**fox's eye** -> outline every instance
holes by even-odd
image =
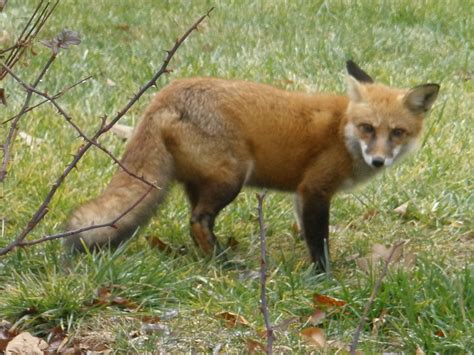
[[[392,130],[391,133],[392,136],[398,138],[402,137],[405,133],[406,131],[404,129],[400,128],[396,128]]]
[[[359,129],[364,133],[370,134],[374,133],[375,130],[373,126],[369,124],[365,123],[359,125]]]

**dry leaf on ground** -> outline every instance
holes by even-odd
[[[301,334],[302,338],[309,344],[314,346],[320,349],[322,349],[326,347],[326,337],[324,331],[320,328],[314,327],[310,327],[302,330],[300,334]]]
[[[0,353],[4,352],[9,342],[19,334],[15,332],[10,330],[12,326],[12,325],[9,321],[2,320],[0,323]]]
[[[225,312],[220,312],[215,314],[216,318],[225,320],[225,325],[229,328],[233,328],[240,325],[247,326],[249,325],[249,322],[242,316],[238,314],[224,311]]]
[[[319,309],[316,309],[313,314],[309,317],[308,322],[313,325],[318,325],[322,323],[326,316],[326,314],[323,310]]]
[[[115,341],[115,336],[110,332],[103,331],[101,332],[94,332],[84,333],[79,335],[74,339],[75,347],[80,349],[81,353],[88,353],[88,354],[92,352],[96,354],[105,354],[112,353],[111,349]]]
[[[112,80],[108,78],[106,80],[106,84],[111,87],[115,87],[116,85],[116,83]]]
[[[125,308],[129,310],[135,310],[139,308],[139,305],[127,298],[119,296],[112,297],[112,288],[120,288],[113,285],[109,287],[100,287],[97,292],[97,298],[93,300],[93,305],[106,305],[104,306],[113,305],[119,306]]]
[[[266,350],[265,346],[261,343],[253,339],[250,339],[250,338],[246,340],[246,350],[251,354],[255,354],[258,352],[256,351],[261,351],[266,352]]]
[[[368,274],[376,264],[377,265],[380,261],[387,261],[394,248],[396,247],[391,259],[391,266],[402,266],[408,269],[410,269],[414,267],[416,263],[416,256],[413,252],[409,252],[404,249],[405,244],[396,244],[388,248],[381,244],[374,244],[370,255],[356,259],[356,263],[357,267]]]
[[[408,202],[404,203],[393,210],[394,212],[403,217],[407,215],[408,209]]]
[[[316,294],[313,296],[313,300],[316,305],[330,307],[341,307],[345,305],[346,305],[346,301],[341,300],[328,296],[320,294]]]
[[[379,317],[373,319],[372,322],[372,335],[377,338],[379,330],[385,323],[385,317],[388,312],[386,309],[383,309],[380,314]]]
[[[43,355],[45,350],[48,348],[48,344],[40,338],[33,336],[27,332],[22,332],[10,341],[7,346],[5,350],[5,354],[8,355],[26,354],[33,355]]]

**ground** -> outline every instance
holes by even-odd
[[[39,87],[51,94],[91,74],[94,78],[67,94],[60,101],[80,127],[90,134],[96,130],[103,115],[113,116],[155,71],[174,42],[198,17],[214,6],[212,14],[177,52],[168,74],[133,107],[120,123],[134,125],[153,94],[175,77],[214,76],[265,82],[288,90],[344,92],[344,62],[351,57],[378,81],[394,86],[409,87],[428,82],[441,83],[440,96],[427,120],[423,143],[420,151],[364,186],[336,197],[331,210],[331,277],[314,275],[305,246],[293,227],[292,196],[270,191],[264,202],[264,216],[268,229],[268,300],[271,322],[277,327],[274,350],[302,352],[317,349],[301,336],[301,331],[313,325],[323,329],[333,351],[350,342],[382,266],[378,264],[367,274],[360,258],[371,257],[374,245],[390,246],[404,240],[404,258],[392,265],[373,304],[358,346],[365,353],[386,352],[466,353],[473,349],[473,177],[473,19],[468,1],[359,1],[290,1],[229,2],[113,1],[61,2],[39,38],[51,38],[64,28],[81,32],[82,44],[62,52]],[[238,352],[249,347],[249,338],[265,344],[263,316],[260,311],[259,242],[256,190],[246,189],[220,216],[216,230],[223,243],[231,239],[230,257],[245,268],[226,268],[214,260],[202,260],[188,235],[188,209],[182,190],[176,185],[157,216],[123,248],[98,255],[65,256],[58,241],[13,251],[0,259],[0,319],[50,341],[54,329],[87,349],[111,348],[118,352],[175,351],[185,350]],[[82,141],[52,106],[44,105],[22,118],[19,130],[44,141],[33,145],[18,137],[7,178],[1,186],[1,246],[8,244],[23,228]],[[72,208],[100,193],[117,167],[101,151],[91,150],[59,190],[41,224],[31,233],[31,239],[59,232]],[[2,28],[14,40],[37,2],[10,2],[0,17]],[[37,42],[15,69],[24,80],[31,81],[46,61],[50,50]],[[18,112],[25,94],[8,78],[3,81],[9,106],[2,108],[2,121]],[[100,141],[119,157],[125,142],[110,133]],[[316,293],[343,300],[345,304],[333,308],[313,301]],[[171,254],[149,246],[149,239],[157,237],[177,252]],[[243,324],[228,324],[223,318],[244,317]],[[310,318],[318,310],[326,312],[320,322]],[[9,126],[1,125],[2,142]],[[406,212],[394,209],[408,203]],[[7,47],[8,35],[0,45]],[[184,246],[186,255],[178,252]]]

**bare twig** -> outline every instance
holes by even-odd
[[[18,123],[21,118],[27,111],[33,92],[29,90],[25,99],[25,101],[20,111],[14,120],[13,120],[5,142],[3,145],[3,157],[2,162],[0,168],[0,183],[4,180],[7,173],[7,168],[11,150],[14,139],[15,134],[18,126]],[[36,87],[44,76],[49,68],[56,58],[56,54],[52,54],[49,59],[31,86],[31,88],[36,88]],[[11,68],[2,62],[1,65],[5,73],[11,72]]]
[[[85,82],[91,79],[94,76],[89,76],[85,78],[67,87],[66,87],[51,97],[54,100],[59,98],[72,89]],[[47,98],[42,101],[34,105],[27,108],[25,112],[26,113],[50,101],[52,101]],[[18,114],[14,116],[13,116],[1,123],[2,125],[7,123],[14,119],[18,116]]]
[[[129,213],[139,204],[140,204],[153,189],[154,188],[150,186],[143,195],[128,208],[114,219],[106,223],[94,225],[89,226],[77,229],[42,237],[39,239],[31,241],[21,241],[18,246],[29,246],[41,243],[48,241],[62,238],[79,233],[95,229],[107,227],[112,227],[122,218]]]
[[[273,353],[272,347],[274,338],[274,334],[273,329],[271,325],[270,320],[268,309],[266,293],[266,277],[267,279],[266,270],[266,227],[264,223],[263,212],[263,202],[266,195],[265,190],[264,192],[257,194],[258,204],[258,217],[260,232],[261,256],[261,266],[260,270],[261,274],[260,276],[261,282],[261,309],[264,319],[266,329],[267,337],[267,344],[266,351],[268,355]]]
[[[91,148],[100,136],[108,131],[119,119],[125,115],[128,111],[150,87],[155,86],[157,81],[163,74],[168,72],[167,67],[177,50],[192,32],[203,22],[205,18],[209,16],[213,8],[211,8],[205,15],[201,17],[185,32],[183,36],[178,39],[172,49],[168,51],[166,56],[160,68],[153,76],[114,117],[108,125],[102,125],[92,138],[79,148],[73,159],[56,180],[45,198],[24,229],[18,235],[13,242],[0,250],[0,256],[6,254],[21,245],[30,232],[35,228],[48,211],[48,206],[58,189],[65,179],[74,168],[87,151]]]
[[[58,4],[60,0],[56,0],[52,5],[50,1],[41,0],[38,4],[36,8],[24,27],[13,48],[7,49],[11,52],[4,63],[10,68],[13,68],[25,51],[28,46],[30,46],[33,41],[39,33]],[[4,70],[0,70],[0,81],[6,76],[7,72]]]
[[[382,281],[388,271],[388,267],[397,249],[401,247],[405,242],[402,241],[394,245],[389,255],[385,261],[384,267],[373,289],[368,302],[367,302],[362,315],[361,316],[360,320],[353,337],[353,340],[350,346],[350,354],[355,355],[357,346],[360,336],[362,329],[365,324],[367,316],[375,300],[375,298],[382,283]]]
[[[5,67],[6,69],[13,78],[29,92],[31,92],[45,98],[47,102],[51,102],[55,107],[58,111],[60,115],[64,117],[66,120],[76,131],[84,140],[93,145],[102,151],[107,155],[126,172],[126,173],[150,186],[155,188],[159,188],[155,183],[147,181],[143,176],[139,176],[132,172],[123,165],[110,151],[95,140],[88,138],[81,128],[74,123],[71,116],[58,104],[54,98],[38,90],[31,86],[26,83],[21,79],[7,67]]]

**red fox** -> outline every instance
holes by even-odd
[[[377,83],[354,62],[347,61],[347,95],[323,94],[310,94],[286,91],[267,85],[241,81],[210,78],[196,78],[176,80],[159,92],[145,112],[126,147],[122,163],[130,171],[161,187],[150,192],[139,204],[112,227],[99,228],[76,234],[65,239],[65,246],[72,249],[97,248],[106,245],[116,245],[132,235],[139,225],[146,223],[164,197],[171,181],[176,180],[183,184],[191,206],[190,230],[193,240],[205,254],[211,254],[220,248],[213,231],[216,215],[235,198],[245,184],[296,193],[298,203],[296,207],[312,260],[324,270],[327,262],[325,248],[328,238],[330,199],[340,189],[350,187],[371,177],[416,147],[421,134],[425,114],[435,101],[439,90],[439,84],[424,84],[408,90],[391,88]],[[150,187],[119,168],[106,189],[99,197],[85,204],[72,213],[68,223],[69,230],[110,222],[135,203]]]

